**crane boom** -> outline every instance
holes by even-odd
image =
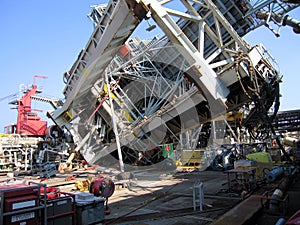
[[[74,64],[68,75],[68,80],[64,92],[66,100],[62,108],[54,114],[54,118],[57,118],[69,108],[75,98],[79,95],[83,95],[87,90],[87,88],[93,85],[114,56],[119,47],[124,43],[145,15],[145,10],[136,3],[135,5],[129,6],[125,0],[113,0],[108,3],[105,11],[102,16],[86,46],[79,55],[77,60]]]
[[[179,150],[188,145],[183,142],[199,134],[199,126],[212,120],[218,120],[231,110],[237,111],[243,107],[249,108],[249,130],[253,124],[253,120],[264,117],[273,103],[278,101],[280,76],[273,58],[262,45],[251,46],[241,37],[258,25],[258,18],[254,17],[255,12],[274,2],[265,1],[257,7],[246,1],[227,1],[195,0],[191,1],[123,0],[110,0],[107,5],[97,5],[89,16],[94,22],[95,28],[85,48],[81,51],[71,69],[63,75],[66,83],[64,94],[66,99],[62,107],[55,110],[52,116],[59,125],[67,127],[71,132],[79,149],[89,163],[96,164],[104,157],[115,151],[119,143],[128,153],[153,150],[173,139],[175,140]],[[144,42],[130,36],[142,20],[151,20],[156,22],[165,36]],[[112,122],[117,123],[117,129],[113,127]],[[216,131],[213,138],[218,139]],[[217,130],[225,130],[223,126]],[[251,103],[255,107],[248,107]]]

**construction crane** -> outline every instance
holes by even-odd
[[[34,81],[32,85],[22,88],[22,96],[18,99],[12,101],[9,103],[15,105],[18,113],[17,116],[17,122],[9,125],[5,126],[5,133],[0,135],[0,155],[1,159],[0,166],[0,172],[24,171],[26,172],[30,170],[33,175],[35,174],[42,177],[49,177],[57,173],[57,162],[56,158],[62,159],[68,157],[69,155],[68,151],[72,142],[71,138],[67,140],[66,132],[64,133],[57,124],[53,125],[48,125],[47,121],[41,119],[32,107],[32,99],[49,103],[55,108],[60,104],[60,101],[35,95],[41,93],[36,82],[36,79],[41,78],[45,79],[47,76],[34,76]],[[16,94],[8,96],[10,97],[16,96]]]
[[[281,78],[274,59],[263,45],[250,46],[242,37],[250,31],[264,24],[268,26],[272,20],[279,26],[290,25],[297,31],[298,22],[286,16],[288,12],[299,6],[298,2],[280,1],[258,1],[254,4],[250,1],[236,1],[204,0],[200,1],[116,0],[111,0],[105,5],[95,6],[89,16],[92,20],[95,28],[87,44],[79,54],[77,59],[69,71],[64,74],[65,88],[63,92],[65,96],[65,102],[50,115],[59,126],[71,131],[76,145],[75,151],[80,151],[89,164],[112,165],[118,164],[122,172],[126,161],[126,166],[136,165],[137,160],[145,165],[154,164],[161,161],[163,148],[169,152],[171,143],[176,153],[175,159],[180,159],[186,150],[191,151],[197,147],[200,135],[204,130],[207,135],[206,140],[209,145],[223,144],[228,130],[237,143],[243,142],[247,132],[261,139],[279,108],[279,85]],[[152,30],[155,26],[150,24],[150,20],[154,21],[164,34],[162,38],[155,37],[149,41],[143,41],[130,36],[143,20],[147,21],[149,26],[147,30]],[[243,116],[245,130],[238,133],[230,128],[227,118],[229,111]],[[273,107],[274,114],[269,116],[268,111]],[[207,155],[214,157],[214,151],[209,151]],[[211,159],[206,157],[203,166]]]

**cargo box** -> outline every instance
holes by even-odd
[[[104,199],[101,197],[94,197],[94,199],[92,200],[85,200],[87,201],[81,200],[76,200],[76,224],[79,225],[88,225],[103,221],[104,219]]]
[[[47,202],[47,221],[48,225],[50,224],[57,225],[72,225],[73,223],[73,216],[75,216],[75,213],[73,207],[73,198],[69,196],[63,196],[65,197],[60,197],[52,199],[48,199]],[[44,218],[44,214],[43,212],[43,216]]]

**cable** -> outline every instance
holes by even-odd
[[[2,101],[8,98],[14,97],[18,95],[20,93],[18,92],[15,93],[10,95],[0,98],[0,101]]]

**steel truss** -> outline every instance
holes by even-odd
[[[119,150],[115,157],[135,165],[138,161],[148,165],[161,161],[163,145],[171,143],[175,145],[176,159],[180,160],[182,149],[196,149],[200,134],[203,130],[210,135],[211,144],[224,140],[227,124],[223,122],[227,112],[232,111],[238,112],[242,107],[247,108],[249,116],[256,113],[250,106],[268,111],[276,100],[280,75],[276,69],[276,64],[266,49],[260,45],[252,47],[242,38],[255,23],[255,19],[250,16],[243,20],[245,13],[242,5],[232,1],[214,1],[208,0],[194,1],[114,0],[105,5],[95,7],[90,15],[95,25],[95,29],[86,47],[82,50],[70,71],[65,73],[66,87],[64,91],[66,99],[62,107],[55,111],[52,116],[57,123],[71,131],[77,146],[76,150],[81,152],[87,161],[92,164],[117,163],[108,159]],[[142,21],[152,18],[165,34],[163,38],[155,38],[147,42],[138,40],[134,38],[128,39],[133,31]],[[213,120],[217,126],[203,126]],[[115,122],[116,128],[112,127]]]
[[[258,0],[256,1],[250,1],[251,3],[250,7],[247,7],[247,10],[245,14],[245,18],[251,16],[255,18],[253,26],[252,25],[251,30],[255,29],[260,26],[264,25],[270,29],[276,36],[280,36],[280,31],[281,27],[287,25],[292,27],[296,33],[300,33],[300,22],[292,18],[288,14],[289,12],[296,8],[300,5],[300,1],[294,0]]]

